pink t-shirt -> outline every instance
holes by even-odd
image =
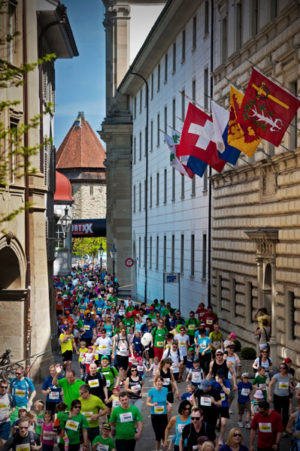
[[[43,435],[42,444],[47,445],[54,445],[54,435],[50,433],[53,432],[53,422],[49,423],[51,424],[47,424],[43,423],[42,427]]]

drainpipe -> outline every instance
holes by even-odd
[[[25,245],[26,267],[26,285],[27,293],[24,305],[24,347],[25,353],[24,357],[26,362],[26,373],[28,376],[30,369],[31,343],[31,274],[30,251],[30,234],[29,230],[30,224],[30,212],[28,208],[25,208]],[[27,0],[23,0],[23,14],[22,18],[23,30],[23,64],[27,64],[27,17],[26,13],[27,5]],[[29,124],[28,101],[28,74],[25,72],[23,76],[23,99],[24,121],[25,127]],[[29,184],[29,178],[28,174],[25,174],[25,204],[28,204],[30,199]],[[24,134],[24,144],[25,148],[28,148],[29,144],[28,130]],[[24,159],[25,171],[28,165],[28,156],[25,154]]]

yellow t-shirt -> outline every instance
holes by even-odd
[[[83,358],[84,352],[85,354],[88,350],[88,348],[87,347],[81,348],[80,346],[79,351],[79,356],[78,361],[81,362]]]
[[[68,339],[68,340],[64,342],[60,341],[66,336],[63,334],[64,333],[60,334],[59,338],[61,345],[61,350],[62,354],[67,351],[72,351],[73,349],[74,336],[71,334]]]

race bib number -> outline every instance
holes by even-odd
[[[157,345],[155,346],[159,347],[163,347],[164,343],[163,341],[157,341]]]
[[[106,387],[109,388],[110,386],[110,380],[106,380]]]
[[[163,385],[170,385],[170,378],[163,378]]]
[[[15,392],[15,396],[24,397],[26,396],[26,390],[18,389],[16,389]]]
[[[163,414],[165,410],[164,407],[165,406],[155,406],[154,409],[154,413],[157,414]]]
[[[183,430],[186,425],[187,424],[178,424],[177,429],[178,429],[178,433],[181,434],[182,434]]]
[[[99,380],[97,379],[92,379],[94,380],[89,380],[88,382],[89,386],[93,388],[95,387],[99,387]]]
[[[212,398],[208,397],[201,396],[201,400],[200,402],[201,406],[210,406],[212,405],[211,400],[211,399]]]
[[[194,330],[195,329],[195,325],[194,324],[190,324],[189,326],[188,324],[188,329],[190,330]]]
[[[53,440],[54,436],[53,435],[50,431],[43,431],[43,439],[47,441]]]
[[[144,369],[142,365],[138,365],[137,368],[138,372],[143,372]]]
[[[192,372],[192,382],[196,383],[200,383],[201,381],[201,376],[200,372]]]
[[[120,422],[123,423],[131,422],[133,421],[133,417],[131,412],[126,412],[128,413],[124,413],[120,414]]]
[[[207,343],[201,343],[200,346],[201,349],[205,349],[207,347],[206,344]]]
[[[86,417],[87,421],[91,421],[91,418],[93,414],[93,412],[80,412]]]
[[[87,331],[90,330],[90,325],[84,325],[84,329]]]
[[[271,433],[272,431],[272,423],[259,423],[259,431],[262,432],[267,433]]]
[[[97,451],[109,451],[109,445],[102,444],[98,444],[97,447]]]
[[[124,315],[125,314],[125,310],[123,309],[119,309],[119,315]]]
[[[244,388],[242,388],[241,393],[242,396],[248,396],[250,392],[250,389]]]
[[[225,393],[221,392],[220,395],[222,403],[224,401],[225,401],[226,398]]]
[[[284,382],[280,382],[279,385],[279,389],[288,389],[289,387],[289,385],[288,384]]]
[[[113,408],[120,406],[121,406],[121,404],[119,400],[113,400],[112,405]]]
[[[29,443],[27,444],[22,444],[16,445],[16,451],[30,451],[30,445]]]
[[[108,348],[107,345],[101,345],[100,348],[102,350],[104,350]]]
[[[198,448],[199,450],[198,445],[193,445],[192,448],[194,450],[198,450]]]
[[[221,344],[220,342],[213,342],[214,347],[218,348],[216,349],[220,348]]]
[[[184,342],[179,342],[179,346],[184,346],[187,344]]]
[[[9,406],[5,404],[0,404],[0,410],[3,409],[7,409]]]
[[[54,400],[58,400],[60,398],[60,394],[59,392],[51,391],[49,395],[49,399]]]
[[[69,419],[68,419],[66,423],[65,428],[73,431],[77,431],[79,427],[79,422]]]
[[[37,418],[36,421],[37,426],[42,426],[44,422],[43,418]]]
[[[139,384],[137,384],[133,386],[130,388],[134,391],[142,390],[141,389],[141,385]]]
[[[213,324],[213,320],[209,319],[206,321],[207,325],[212,325]]]

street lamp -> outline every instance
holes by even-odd
[[[100,271],[102,271],[102,258],[104,251],[104,249],[101,242],[99,249],[100,261]]]
[[[68,212],[69,210],[67,206],[65,208],[65,214],[60,219],[61,228],[65,238],[68,233],[70,232],[72,224],[72,219],[69,215]]]
[[[113,267],[113,281],[115,278],[115,260],[117,256],[117,251],[114,244],[113,244],[111,249],[110,250],[110,255],[112,259]]]

